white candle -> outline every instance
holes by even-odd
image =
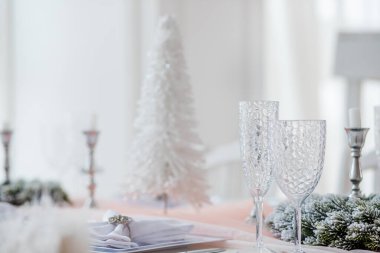
[[[350,108],[348,112],[349,112],[349,128],[361,128],[361,121],[360,112],[359,108]]]
[[[97,115],[95,114],[93,114],[91,118],[91,122],[90,129],[94,131],[98,130],[97,129]]]

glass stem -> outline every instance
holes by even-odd
[[[301,222],[302,222],[301,217],[301,203],[298,203],[295,209],[294,223],[295,237],[295,244],[296,252],[302,252],[301,243]]]
[[[255,197],[255,201],[256,213],[256,244],[258,248],[262,248],[263,246],[263,237],[262,233],[263,227],[263,198],[261,197]]]

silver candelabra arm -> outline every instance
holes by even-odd
[[[351,193],[349,196],[351,198],[360,198],[363,196],[359,186],[363,178],[362,171],[360,164],[361,151],[365,143],[365,139],[369,128],[345,128],[347,135],[348,140],[348,144],[351,150],[351,154],[352,160],[350,171],[350,180],[352,184],[352,188]]]
[[[9,149],[12,136],[12,133],[14,133],[10,130],[3,130],[1,133],[2,137],[2,141],[4,149],[5,158],[4,162],[5,178],[4,185],[9,184],[10,184],[10,158]]]
[[[86,137],[86,141],[89,151],[89,165],[88,169],[83,170],[85,173],[89,175],[89,186],[88,184],[89,195],[88,199],[85,202],[85,206],[91,208],[95,208],[97,207],[95,199],[95,192],[96,188],[95,177],[96,170],[95,166],[95,156],[94,156],[96,144],[97,144],[99,133],[100,135],[99,131],[93,130],[87,130],[89,131],[84,131],[83,133]]]

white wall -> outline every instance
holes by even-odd
[[[105,169],[98,176],[98,193],[102,196],[113,196],[120,192],[120,183],[125,173],[125,158],[132,135],[132,125],[141,82],[147,63],[147,51],[150,47],[158,14],[172,13],[178,18],[184,39],[184,46],[195,97],[196,112],[199,122],[199,133],[208,147],[213,147],[236,140],[238,135],[237,122],[237,102],[244,98],[249,98],[254,79],[251,73],[256,73],[246,55],[251,53],[252,47],[246,40],[250,27],[247,22],[252,22],[250,15],[251,2],[247,0],[221,0],[217,2],[209,0],[172,1],[156,0],[133,1],[117,0],[14,0],[11,7],[12,23],[14,91],[14,117],[15,137],[13,148],[13,176],[20,177],[62,180],[71,195],[76,197],[85,195],[86,178],[79,171],[86,157],[86,149],[81,131],[90,125],[90,115],[95,113],[99,116],[100,140],[97,152],[98,164]],[[241,175],[239,169],[232,173],[240,185]]]
[[[119,180],[124,168],[124,160],[127,147],[126,141],[131,128],[127,116],[132,109],[127,100],[130,84],[127,77],[130,71],[127,67],[127,10],[125,1],[87,0],[78,1],[74,0],[57,1],[41,0],[15,0],[12,6],[14,69],[14,86],[15,90],[14,111],[15,140],[14,145],[13,168],[17,177],[48,178],[63,180],[73,195],[83,195],[85,178],[78,172],[83,165],[86,149],[81,131],[90,126],[90,114],[96,113],[99,117],[99,127],[102,131],[97,151],[98,163],[104,167],[104,172],[98,176],[99,194],[108,195],[117,190]]]
[[[231,142],[238,138],[237,124],[238,120],[238,101],[245,97],[246,88],[248,84],[250,75],[250,67],[245,60],[250,48],[245,42],[247,35],[245,25],[247,20],[245,16],[247,1],[237,1],[221,0],[217,4],[213,1],[194,0],[196,1],[186,1],[183,7],[185,11],[183,21],[184,37],[189,68],[192,79],[196,101],[197,113],[199,118],[202,137],[205,142],[213,146]]]
[[[0,125],[2,129],[4,121],[10,121],[12,108],[11,107],[11,103],[13,92],[12,93],[11,76],[11,70],[10,66],[11,60],[11,55],[10,51],[11,45],[10,36],[11,38],[10,23],[10,14],[9,16],[10,5],[9,0],[0,0],[0,64]],[[4,161],[4,156],[3,149],[0,149],[0,161]],[[0,182],[5,176],[4,170],[0,169]]]
[[[10,117],[16,131],[12,148],[13,154],[13,172],[16,177],[60,179],[69,190],[73,197],[85,196],[86,177],[78,171],[85,164],[86,148],[81,131],[90,125],[90,115],[95,113],[99,116],[100,140],[97,152],[98,164],[105,168],[98,178],[98,193],[104,197],[117,195],[120,191],[120,183],[125,175],[125,159],[133,133],[132,124],[136,111],[136,104],[147,64],[147,54],[154,38],[155,25],[159,15],[172,14],[177,17],[182,32],[185,52],[194,92],[196,113],[199,123],[199,133],[208,149],[233,142],[238,138],[238,120],[237,105],[239,100],[250,99],[280,100],[280,118],[324,118],[329,120],[328,139],[343,137],[343,113],[337,105],[343,103],[342,86],[331,84],[334,40],[340,11],[336,8],[318,17],[316,5],[322,1],[229,0],[8,0],[0,0],[0,27],[6,36],[0,39],[0,79],[0,120]],[[214,187],[214,194],[223,192],[224,196],[246,197],[239,164],[217,171],[212,171],[209,176],[220,180],[210,180]],[[346,148],[341,141],[328,141],[325,171],[319,186],[320,192],[336,192],[338,164],[337,151]],[[378,19],[372,19],[363,23],[373,22],[378,29]],[[360,11],[365,17],[368,11]]]

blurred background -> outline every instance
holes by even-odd
[[[207,172],[212,187],[210,192],[216,201],[232,199],[248,198],[241,173],[239,157],[238,102],[242,100],[280,100],[280,119],[326,119],[328,131],[325,167],[317,192],[345,193],[349,191],[348,147],[344,129],[347,124],[347,109],[351,106],[361,106],[362,126],[371,127],[363,153],[369,153],[375,149],[374,132],[374,106],[380,104],[380,62],[380,53],[376,46],[380,44],[380,1],[372,0],[176,0],[0,0],[0,122],[9,122],[15,132],[11,148],[11,172],[13,178],[31,178],[60,180],[72,197],[85,197],[87,177],[79,172],[85,165],[87,151],[82,130],[90,127],[92,114],[98,117],[97,126],[101,132],[97,153],[97,164],[104,169],[97,177],[98,195],[104,197],[116,197],[121,195],[123,178],[127,177],[126,162],[129,146],[134,135],[133,126],[138,100],[148,61],[148,53],[153,41],[157,20],[160,15],[171,14],[177,18],[183,38],[184,50],[193,89],[199,133],[205,145]],[[373,155],[368,158],[362,186],[366,193],[374,192],[378,176]],[[367,74],[364,53],[375,57],[369,65],[375,71]],[[359,42],[341,54],[336,53],[341,45],[345,50],[347,39]],[[345,66],[346,62],[359,63],[357,67]],[[357,69],[360,73],[350,76]],[[4,152],[0,151],[0,162]],[[374,51],[365,51],[373,47]]]

